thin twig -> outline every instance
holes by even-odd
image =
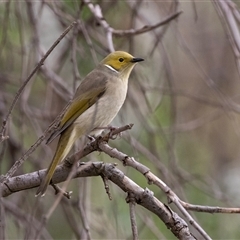
[[[107,195],[108,195],[109,200],[112,200],[112,195],[111,197],[110,189],[108,183],[108,178],[106,176],[102,175],[101,175],[104,185],[105,190]]]
[[[211,213],[222,213],[227,214],[236,213],[240,213],[240,208],[229,208],[214,206],[206,206],[190,204],[185,202],[181,200],[179,202],[181,203],[184,208],[190,211],[202,212]]]
[[[32,77],[39,69],[43,64],[46,59],[65,36],[74,26],[76,23],[77,22],[72,22],[60,36],[49,49],[42,58],[34,69],[31,73],[23,83],[16,94],[16,95],[7,113],[2,125],[0,133],[0,143],[7,137],[3,136],[5,135],[5,131],[7,122],[10,116],[15,105],[23,91],[26,86],[31,79]]]
[[[114,35],[121,36],[125,36],[142,34],[153,30],[162,26],[168,23],[176,18],[181,14],[184,12],[180,10],[180,11],[177,12],[170,15],[163,20],[153,25],[148,25],[143,27],[139,29],[120,30],[114,30],[112,31]]]
[[[138,232],[136,220],[135,206],[135,202],[134,195],[131,193],[129,193],[127,199],[127,201],[129,204],[130,217],[132,232],[133,238],[131,239],[136,240],[138,239]]]

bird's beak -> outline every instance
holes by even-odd
[[[130,61],[133,63],[135,63],[140,62],[145,60],[141,58],[134,58]]]

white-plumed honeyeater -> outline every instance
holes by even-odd
[[[60,136],[55,154],[45,176],[40,185],[35,195],[44,195],[57,166],[68,154],[76,140],[84,135],[89,135],[96,136],[100,135],[104,127],[107,127],[118,113],[124,102],[126,97],[128,86],[128,78],[133,68],[137,62],[143,61],[143,58],[136,58],[126,52],[121,51],[117,51],[110,54],[100,62],[98,66],[86,76],[77,89],[72,102],[63,116],[57,129],[50,137],[47,142],[51,142],[55,137]]]

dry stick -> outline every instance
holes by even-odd
[[[196,205],[187,203],[181,200],[179,200],[179,201],[185,209],[189,210],[190,211],[202,212],[211,213],[224,213],[228,214],[235,213],[240,213],[240,208],[227,208],[215,206],[216,207],[208,206]]]
[[[31,78],[38,70],[43,64],[46,59],[50,54],[53,50],[59,43],[69,31],[73,28],[76,23],[77,22],[72,22],[69,26],[60,36],[54,43],[46,53],[43,57],[29,76],[25,81],[18,91],[11,105],[6,117],[3,122],[2,129],[0,133],[0,143],[3,139],[3,135],[5,130],[6,124],[17,101],[19,98],[25,87],[30,80]],[[14,174],[19,167],[29,156],[36,148],[36,147],[40,145],[43,140],[45,139],[45,135],[49,129],[49,127],[44,133],[29,149],[21,158],[17,160],[8,172],[1,180],[1,182],[4,182],[10,177]]]
[[[153,174],[147,167],[140,163],[136,161],[133,157],[129,157],[129,156],[121,152],[116,149],[111,148],[107,143],[103,142],[99,143],[99,148],[110,156],[115,158],[119,160],[125,165],[130,166],[134,168],[144,175],[148,180],[150,185],[152,183],[156,185],[166,193],[169,198],[178,208],[181,212],[187,219],[190,224],[194,226],[204,239],[209,240],[211,239],[201,226],[197,223],[181,204],[180,200],[176,194],[167,186],[167,184]]]
[[[135,240],[139,239],[138,234],[138,232],[136,220],[135,206],[136,200],[135,202],[134,195],[132,193],[128,193],[127,202],[129,203],[130,217],[132,232],[133,236],[133,240]]]
[[[74,26],[76,24],[75,20],[74,22],[72,22],[60,36],[54,43],[42,58],[40,61],[31,73],[27,78],[19,89],[11,105],[3,122],[0,134],[0,144],[5,138],[6,140],[6,136],[4,136],[5,131],[7,122],[15,105],[23,91],[26,86],[31,79],[32,77],[39,69],[43,64],[46,59],[54,49],[65,36]]]
[[[109,200],[112,200],[111,194],[109,188],[110,190],[108,183],[108,178],[106,176],[102,175],[101,176],[104,186],[106,193],[108,196]]]

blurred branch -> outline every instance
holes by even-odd
[[[0,50],[0,56],[2,56],[2,51],[3,51],[5,46],[7,42],[8,37],[6,33],[7,33],[7,30],[9,26],[10,7],[11,1],[9,0],[7,1],[6,2],[6,6],[4,10],[4,15],[3,19],[1,23],[2,26],[1,31]]]
[[[3,206],[8,216],[14,217],[15,221],[23,228],[26,228],[27,230],[27,235],[28,239],[34,239],[34,234],[38,229],[39,224],[40,226],[40,222],[37,217],[35,217],[32,215],[28,213],[20,206],[12,202],[5,199],[3,199],[2,203],[1,201],[1,206]],[[43,229],[43,231],[41,233],[43,238],[46,239],[52,239],[51,236],[47,230],[48,229]]]
[[[179,11],[170,15],[166,18],[158,23],[151,25],[147,25],[139,29],[119,30],[112,28],[107,22],[103,16],[102,13],[101,9],[99,5],[95,5],[95,6],[88,0],[84,0],[85,4],[87,4],[89,8],[101,25],[108,31],[115,35],[120,36],[125,36],[142,34],[153,30],[168,23],[176,18],[181,14],[183,13],[183,11]]]
[[[79,195],[77,203],[77,208],[80,213],[81,220],[83,225],[82,230],[82,235],[85,236],[80,239],[91,239],[90,226],[90,221],[87,216],[87,211],[86,204],[88,200],[86,197],[86,194],[82,194],[83,193],[83,191],[79,191],[78,194]],[[85,186],[84,190],[86,190],[86,185],[83,183],[86,183],[86,181],[82,181],[83,185]],[[84,192],[86,193],[86,191],[84,191]]]
[[[190,93],[192,92],[185,90],[187,89],[175,88],[171,89],[163,87],[154,86],[154,87],[149,86],[145,86],[145,89],[148,91],[156,91],[160,92],[164,94],[172,95],[176,95],[188,98],[191,100],[196,101],[200,103],[205,104],[209,106],[221,109],[225,109],[229,111],[234,111],[232,112],[240,113],[240,107],[238,103],[233,102],[234,98],[230,99],[232,101],[231,102],[227,104],[227,103],[219,101],[214,100],[209,98],[202,95],[198,95],[195,93]]]
[[[114,48],[112,36],[112,30],[113,30],[109,25],[108,23],[104,18],[102,14],[102,11],[99,5],[97,4],[95,5],[88,0],[83,0],[83,1],[88,7],[92,13],[98,21],[106,31],[107,37],[108,47],[111,53],[115,51]]]
[[[228,111],[231,105],[235,105],[232,102],[231,98],[228,96],[226,94],[215,82],[213,78],[207,73],[200,61],[189,47],[187,43],[183,37],[181,33],[179,33],[179,37],[180,43],[183,48],[186,52],[197,68],[198,72],[202,78],[202,80],[206,83],[209,88],[209,89],[213,90],[213,96],[217,97],[217,98],[224,108],[223,109],[228,117],[231,119],[233,119],[232,118]],[[240,137],[240,131],[239,131],[235,121],[234,120],[232,121],[235,125],[236,132]]]
[[[139,29],[121,30],[117,30],[111,27],[108,22],[107,22],[103,16],[101,8],[98,4],[94,4],[88,0],[83,0],[83,1],[88,7],[94,16],[101,25],[105,30],[107,35],[107,40],[109,49],[112,53],[114,50],[112,35],[121,36],[125,36],[136,35],[148,32],[153,30],[168,23],[179,16],[182,12],[183,11],[179,11],[177,12],[172,14],[165,19],[156,24],[150,25],[145,26]]]
[[[231,112],[240,113],[240,107],[238,103],[234,102],[234,97],[229,99],[230,100],[228,103],[220,101],[217,101],[201,95],[196,95],[196,93],[191,93],[188,91],[184,89],[176,88],[168,89],[170,88],[158,87],[154,86],[156,87],[145,86],[145,90],[147,91],[154,92],[160,92],[166,95],[171,95],[184,97],[189,99],[206,105],[206,106],[215,108],[216,110],[211,112],[207,114],[207,113],[194,120],[183,123],[178,123],[173,126],[169,132],[178,132],[191,131],[195,129],[200,127],[205,126],[205,124],[218,119],[224,113],[219,111],[219,110],[223,110],[226,112]]]
[[[121,30],[117,30],[113,29],[112,31],[114,35],[120,36],[124,36],[135,35],[142,34],[151,31],[164,25],[168,23],[176,18],[181,14],[183,13],[183,11],[179,11],[170,15],[166,18],[158,23],[151,25],[147,25],[139,29]]]
[[[39,62],[28,77],[27,78],[19,89],[7,113],[2,125],[0,133],[0,143],[4,140],[6,139],[5,132],[7,122],[10,116],[15,105],[23,91],[28,83],[31,79],[34,74],[38,71],[43,64],[46,59],[65,36],[74,26],[76,23],[77,22],[72,22],[67,28],[59,37],[49,49],[41,59]],[[19,168],[19,165],[18,166]]]
[[[215,0],[213,1],[220,19],[224,25],[226,29],[233,52],[235,56],[235,60],[236,62],[239,75],[240,75],[240,36],[239,27],[238,25],[240,21],[240,13],[238,8],[235,3],[229,0],[223,1],[219,0]]]

